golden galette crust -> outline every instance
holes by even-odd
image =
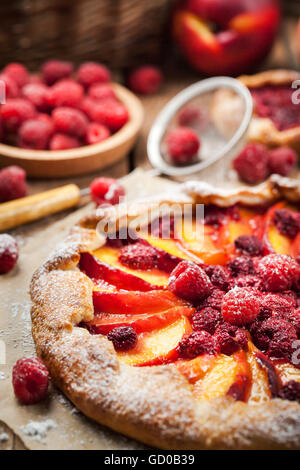
[[[272,120],[268,118],[262,118],[256,115],[254,109],[254,114],[248,132],[248,140],[264,144],[269,147],[290,146],[300,153],[300,126],[281,131],[277,129]],[[211,108],[211,114],[214,122],[221,133],[229,138],[237,128],[243,114],[243,106],[239,98],[229,90],[219,90],[214,97]],[[240,81],[249,88],[257,88],[268,85],[288,85],[295,81],[300,79],[300,73],[295,71],[280,69],[278,70],[271,70],[253,75],[246,75],[239,77]]]
[[[300,447],[300,404],[277,399],[261,404],[249,404],[234,401],[231,397],[224,397],[206,402],[197,401],[192,392],[192,387],[184,376],[172,365],[149,367],[131,367],[119,361],[112,345],[103,335],[92,335],[85,329],[77,326],[80,322],[92,320],[94,314],[92,298],[93,284],[89,278],[78,270],[77,266],[81,252],[95,249],[103,244],[104,239],[97,236],[95,229],[97,222],[112,211],[108,209],[97,211],[91,216],[82,220],[72,231],[65,241],[34,274],[31,284],[32,310],[32,331],[38,356],[45,362],[55,383],[83,413],[94,420],[119,432],[155,447],[171,449],[296,449]],[[225,195],[212,188],[195,182],[181,187],[175,196],[161,198],[173,204],[175,198],[177,202],[222,202],[223,207],[239,200],[239,193]],[[300,197],[300,186],[287,179],[277,178],[264,183],[257,192],[260,196],[258,200],[254,189],[240,191],[241,199],[251,205],[267,201],[274,201],[284,194]],[[131,207],[120,206],[120,215],[129,212]],[[145,206],[141,206],[140,213],[145,212]],[[137,206],[132,212],[139,213]]]

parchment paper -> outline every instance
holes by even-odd
[[[144,448],[141,444],[137,443],[92,422],[77,411],[74,407],[58,390],[51,386],[48,400],[41,404],[30,406],[21,406],[15,398],[11,383],[11,371],[14,364],[20,357],[35,354],[31,333],[30,310],[30,302],[28,292],[28,288],[33,271],[39,266],[46,257],[66,235],[71,226],[92,208],[90,204],[82,209],[76,211],[62,220],[50,225],[45,229],[36,232],[32,238],[25,237],[20,252],[18,266],[13,272],[1,277],[0,284],[0,411],[0,419],[10,427],[21,439],[29,449],[103,449],[107,450],[130,449],[140,449]],[[176,183],[157,177],[153,177],[141,170],[136,170],[123,180],[130,200],[158,193],[175,187]],[[27,434],[34,433],[34,426],[29,426],[31,421],[43,423],[37,426],[41,432],[42,427],[49,428],[43,437],[40,433],[32,436]],[[1,351],[3,354],[3,344],[6,348],[6,363],[2,364]]]

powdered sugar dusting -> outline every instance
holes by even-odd
[[[27,436],[28,436],[40,442],[43,442],[46,437],[48,432],[53,429],[57,428],[57,424],[54,420],[50,419],[41,422],[35,421],[29,421],[28,424],[20,427],[21,432]]]

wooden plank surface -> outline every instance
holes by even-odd
[[[124,176],[136,166],[142,167],[146,169],[151,167],[147,158],[146,149],[147,136],[152,125],[158,113],[167,102],[182,89],[200,79],[199,75],[189,68],[179,57],[174,57],[166,66],[165,73],[166,77],[164,85],[159,93],[153,96],[145,97],[141,99],[145,108],[145,119],[142,131],[134,151],[131,156],[117,164],[98,173],[83,176],[69,179],[45,181],[39,180],[29,182],[30,193],[32,194],[63,185],[69,183],[75,183],[81,188],[87,187],[91,180],[97,176],[107,176],[118,178]],[[294,18],[287,18],[283,23],[280,34],[271,54],[263,64],[262,69],[277,68],[294,68],[299,67],[296,39],[296,30],[297,20]],[[9,450],[11,449],[20,450],[25,448],[22,442],[5,424],[0,422],[0,450]],[[57,220],[65,216],[65,213],[50,217],[38,222],[18,229],[13,232],[15,236],[31,236],[37,231]]]

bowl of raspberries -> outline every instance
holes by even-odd
[[[37,74],[32,74],[21,63],[11,63],[4,67],[0,73],[1,96],[0,113],[0,157],[1,165],[21,165],[31,177],[46,178],[71,176],[94,171],[114,163],[123,158],[133,145],[143,121],[143,110],[141,102],[131,91],[119,84],[112,82],[110,70],[104,65],[96,62],[84,62],[76,69],[70,61],[50,60],[43,64]]]

